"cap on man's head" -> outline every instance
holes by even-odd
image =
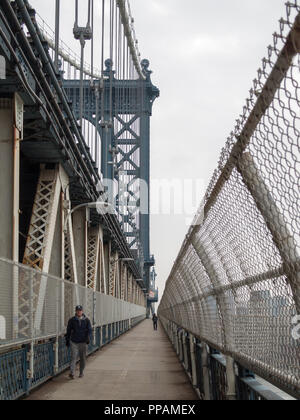
[[[83,307],[81,305],[77,305],[79,306],[76,306],[76,311],[83,311]]]

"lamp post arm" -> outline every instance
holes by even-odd
[[[95,202],[91,203],[86,203],[75,206],[73,209],[69,209],[65,220],[64,223],[64,232],[66,232],[66,228],[67,222],[70,216],[76,211],[82,208],[87,208],[85,207],[92,208],[96,208],[98,211],[97,207],[102,205],[107,208],[113,208],[113,207],[110,203],[102,202]]]
[[[73,209],[69,209],[64,222],[64,227],[63,231],[66,232],[67,228],[67,223],[69,219],[73,213],[81,208],[83,208],[87,207],[88,203],[84,203],[86,204],[82,204],[75,207]]]

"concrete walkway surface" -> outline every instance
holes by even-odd
[[[99,351],[88,358],[84,379],[77,378],[73,381],[68,379],[69,372],[64,373],[45,384],[34,392],[26,399],[31,400],[146,400],[197,400],[197,396],[176,355],[167,336],[160,325],[157,332],[153,331],[152,320],[146,320]]]

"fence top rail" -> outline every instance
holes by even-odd
[[[251,378],[241,378],[240,380],[251,390],[261,397],[266,400],[274,400],[272,401],[279,400],[284,400],[286,399],[279,395],[279,393],[273,391],[267,386],[262,384],[255,379]]]

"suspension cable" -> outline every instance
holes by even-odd
[[[131,53],[132,58],[138,74],[141,79],[145,80],[146,78],[142,70],[140,60],[140,54],[137,47],[138,44],[135,35],[135,33],[132,28],[133,26],[133,19],[131,15],[130,8],[126,9],[126,0],[116,0],[117,4],[119,8],[121,18],[124,29],[124,33],[127,39],[128,43]]]
[[[91,15],[92,13],[91,22],[91,28],[92,32],[91,45],[91,84],[93,87],[94,83],[94,34],[95,36],[94,27],[94,0],[91,0]]]

